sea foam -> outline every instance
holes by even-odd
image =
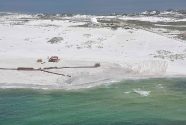
[[[135,92],[141,95],[142,96],[148,96],[149,95],[151,91],[142,91],[142,90],[138,88],[139,89],[133,89],[134,91]]]

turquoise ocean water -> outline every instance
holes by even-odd
[[[103,125],[168,125],[186,125],[186,78],[163,78],[159,79],[157,78],[155,79],[127,80],[118,83],[106,84],[100,86],[87,89],[73,90],[57,90],[11,89],[0,89],[0,125],[71,125],[75,125],[79,124],[86,125],[94,125],[98,124]]]

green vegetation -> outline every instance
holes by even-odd
[[[55,44],[59,43],[64,40],[63,39],[62,37],[61,37],[54,37],[48,41],[48,43]]]
[[[91,37],[91,34],[84,34],[83,36],[88,38]]]
[[[125,22],[127,22],[127,23],[136,25],[137,26],[150,27],[154,27],[154,26],[153,22],[145,21],[133,20],[129,20]]]
[[[164,50],[160,50],[156,52],[159,54],[149,54],[155,58],[168,59],[171,61],[178,60],[184,60],[185,57],[186,59],[186,55],[184,54],[173,54],[173,52],[168,51]]]
[[[101,19],[97,22],[103,23],[112,24],[116,24],[120,23],[120,21],[116,19],[111,19],[107,20],[109,19],[105,20],[101,20]]]

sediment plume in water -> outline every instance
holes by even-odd
[[[143,76],[147,76],[163,75],[165,74],[168,66],[168,63],[165,61],[161,61],[151,60],[149,61],[144,61],[133,63],[110,63],[106,63],[101,66],[101,68],[99,68],[95,69],[92,73],[92,70],[80,72],[75,72],[73,73],[71,78],[61,77],[56,80],[57,84],[61,85],[64,84],[72,86],[78,86],[80,87],[100,85],[101,84],[110,82],[115,81],[120,81],[124,79],[134,77],[132,78]]]

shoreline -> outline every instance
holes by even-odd
[[[85,83],[82,85],[81,85],[70,87],[64,86],[66,87],[59,85],[46,85],[32,84],[16,83],[0,83],[0,89],[28,89],[45,90],[68,90],[66,91],[71,90],[78,90],[87,89],[95,87],[98,87],[104,85],[116,84],[120,84],[122,82],[134,80],[138,80],[153,79],[171,79],[186,78],[186,76],[155,76],[151,77],[147,76],[148,77],[144,76],[140,76],[136,77],[131,77],[123,79],[120,81],[113,80],[109,81],[106,81],[106,80],[101,83],[97,84]]]
[[[174,25],[182,25],[176,17],[175,20],[167,20],[167,18],[159,17],[154,18],[153,16],[150,17],[151,21],[150,24],[141,25],[133,24],[139,22],[132,22],[126,16],[121,17],[117,20],[112,21],[117,17],[115,16],[104,16],[94,17],[98,18],[99,25],[88,25],[88,21],[86,16],[63,17],[61,20],[48,18],[44,19],[34,16],[18,14],[20,15],[12,15],[0,16],[0,28],[4,31],[0,36],[0,46],[4,46],[0,50],[0,57],[1,68],[33,67],[34,68],[72,66],[92,66],[97,62],[101,63],[101,67],[94,69],[74,69],[52,70],[54,72],[72,75],[72,78],[61,77],[51,74],[39,73],[41,72],[4,71],[0,70],[0,77],[1,81],[0,86],[16,84],[14,87],[18,87],[22,84],[29,87],[45,86],[49,86],[49,88],[74,89],[86,88],[101,85],[110,80],[120,81],[126,78],[125,76],[134,78],[139,77],[151,78],[158,77],[185,77],[186,73],[186,42],[184,39],[179,41],[180,38],[178,38],[182,31],[173,30],[169,31],[177,35],[174,40],[170,34],[166,33],[169,29],[164,29],[161,27],[154,27],[154,24],[159,23],[157,20],[165,21],[163,23],[169,23],[169,21],[173,21]],[[49,63],[48,60],[51,56],[58,56],[60,60],[58,63]],[[146,23],[146,22],[144,17],[139,17],[141,22]],[[40,57],[44,63],[43,64],[36,62]],[[152,27],[150,28],[146,27],[146,25]],[[182,22],[185,22],[183,18]]]
[[[18,12],[14,12],[0,11],[0,14],[10,14],[25,15],[48,15],[53,16],[57,15],[60,16],[58,15],[67,16],[78,16],[76,15],[85,16],[83,15],[88,16],[108,16],[106,17],[111,16],[136,16],[134,15],[139,16],[139,15],[154,16],[164,14],[164,15],[173,14],[173,15],[176,14],[186,14],[186,9],[169,9],[165,10],[148,10],[137,12],[120,13],[115,13],[115,12],[104,14],[93,14],[89,13],[91,14],[87,13],[88,14],[84,13],[66,13],[68,12],[60,13],[41,13],[43,12],[37,13],[28,13]]]

